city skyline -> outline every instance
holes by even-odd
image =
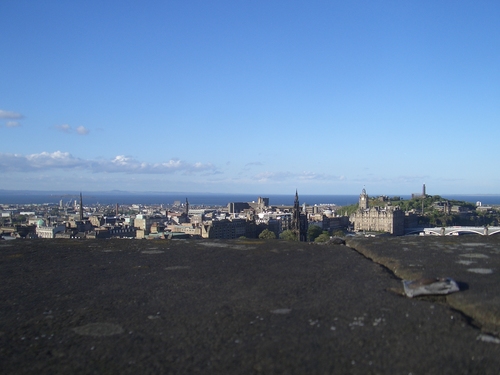
[[[4,52],[0,65],[0,78],[3,89],[0,98],[0,134],[3,140],[0,155],[0,190],[138,191],[246,194],[280,194],[297,191],[301,194],[359,194],[364,185],[371,194],[410,194],[426,183],[432,194],[499,194],[500,179],[495,173],[496,147],[488,142],[500,136],[500,54],[497,21],[500,16],[500,4],[494,1],[410,1],[296,2],[280,1],[232,2],[228,1],[144,2],[93,1],[36,3],[22,0],[1,2],[4,32],[0,36]]]

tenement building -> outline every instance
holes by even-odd
[[[357,211],[351,215],[350,220],[354,227],[355,231],[387,232],[396,235],[404,235],[405,215],[403,211],[398,207],[387,206],[383,207],[369,207],[368,200],[368,196],[365,189],[363,189],[359,199],[359,207]]]
[[[248,221],[245,219],[223,219],[221,220],[213,220],[204,222],[201,227],[201,237],[211,239],[235,239],[240,237],[255,238],[255,223],[252,221]]]

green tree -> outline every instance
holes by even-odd
[[[340,237],[344,237],[345,235],[344,231],[340,229],[336,230],[333,234],[333,236]]]
[[[315,240],[315,242],[320,243],[324,242],[328,242],[330,240],[330,236],[328,232],[327,231],[323,231],[323,233],[318,236]]]
[[[280,235],[280,239],[286,240],[289,241],[298,241],[297,235],[291,230],[284,230]]]
[[[276,234],[268,229],[264,229],[259,235],[259,239],[276,239]]]
[[[16,215],[12,217],[12,223],[15,224],[20,224],[27,223],[27,220],[28,216],[24,215]]]
[[[314,241],[322,232],[322,228],[316,225],[309,225],[307,233],[309,241]]]
[[[350,205],[346,206],[343,206],[339,208],[338,208],[337,212],[338,212],[342,215],[349,216],[358,210],[359,206],[359,204],[357,203],[355,204]]]

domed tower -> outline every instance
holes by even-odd
[[[364,210],[368,209],[369,206],[368,201],[368,196],[364,187],[361,194],[360,193],[359,202],[359,208],[360,210]]]

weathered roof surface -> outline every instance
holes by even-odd
[[[385,238],[357,238],[348,240],[348,244],[370,259],[387,267],[399,278],[408,280],[426,277],[450,277],[459,283],[462,291],[446,296],[446,303],[470,317],[485,330],[500,333],[500,236],[468,236],[413,236]]]
[[[464,273],[455,275],[438,266],[447,250],[451,259],[482,262],[493,257],[495,245],[487,239],[474,237],[465,240],[476,245],[464,245],[415,238],[406,243],[387,238],[355,242],[366,252],[377,253],[397,275],[406,266],[409,274],[419,276],[423,269],[433,275],[438,271],[468,284],[468,289],[446,297],[407,298],[402,296],[403,284],[392,273],[346,246],[338,245],[321,246],[275,240],[264,241],[90,240],[21,240],[0,242],[0,367],[5,374],[104,373],[223,373],[238,374],[261,373],[313,374],[422,373],[469,373],[496,374],[500,366],[499,345],[495,336],[482,331],[465,316],[448,305],[447,300],[475,292],[475,277],[495,277],[496,268],[479,263],[470,267],[495,269],[493,274]],[[414,261],[396,259],[397,249],[414,257]],[[492,256],[488,258],[461,257],[468,253]],[[412,265],[418,259],[421,268]]]

